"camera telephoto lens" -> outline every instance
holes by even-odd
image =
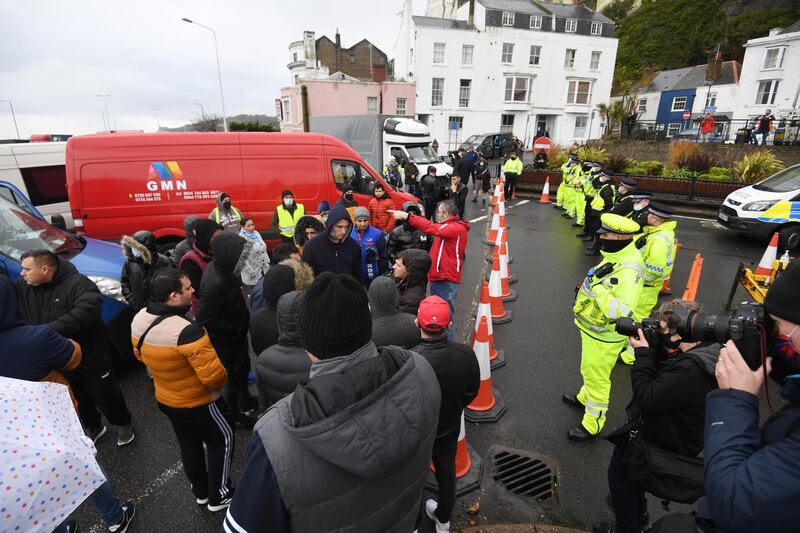
[[[714,315],[708,315],[690,310],[686,309],[677,309],[673,312],[678,316],[680,320],[677,326],[677,331],[681,338],[687,341],[707,341],[723,343],[729,339],[729,326],[730,318],[726,316]]]
[[[637,323],[632,319],[628,317],[619,317],[616,322],[616,332],[627,337],[637,337],[638,333],[637,332],[641,325]]]

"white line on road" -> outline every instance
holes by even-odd
[[[679,215],[673,215],[674,218],[686,219],[690,220],[705,221],[714,220],[713,218],[703,217],[698,217]]]
[[[530,200],[526,199],[527,200],[523,200],[513,205],[509,206],[509,210],[510,209],[517,206],[523,205],[530,202]]]
[[[471,220],[469,220],[470,223],[474,223],[485,219],[488,217],[485,215]]]

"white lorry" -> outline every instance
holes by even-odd
[[[425,174],[428,166],[435,166],[439,176],[452,174],[452,167],[441,160],[431,146],[433,139],[427,126],[418,120],[408,117],[384,115],[346,115],[338,116],[312,117],[310,121],[310,131],[334,136],[351,146],[378,173],[383,174],[385,166],[391,156],[395,157],[402,171],[402,166],[411,155],[420,172],[420,176]]]

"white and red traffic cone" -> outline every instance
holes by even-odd
[[[489,336],[490,364],[491,369],[494,370],[500,367],[505,366],[506,362],[504,350],[497,349],[494,341],[493,328],[491,317],[491,309],[489,296],[488,281],[483,281],[482,285],[480,301],[477,310],[473,315],[476,319],[475,326],[473,330],[473,350],[474,348],[475,336],[480,325],[481,317],[485,317],[487,321]]]
[[[491,372],[489,354],[488,323],[486,317],[481,317],[479,326],[474,338],[473,347],[480,367],[480,385],[478,393],[474,399],[464,411],[464,415],[467,420],[474,423],[495,422],[507,411],[507,405],[498,392],[492,386]]]
[[[489,281],[489,294],[491,314],[491,319],[494,324],[503,324],[509,322],[513,319],[510,310],[505,309],[502,293],[502,283],[499,260],[492,262],[492,270]]]
[[[550,183],[549,176],[547,176],[539,202],[542,203],[550,203]]]
[[[772,274],[773,262],[777,259],[779,235],[776,231],[773,235],[768,246],[759,263],[755,271],[757,275],[769,276]]]
[[[502,295],[504,302],[514,301],[519,297],[516,291],[510,289],[509,285],[510,283],[510,272],[508,266],[507,243],[503,242],[500,247],[498,255],[500,265],[501,281]]]

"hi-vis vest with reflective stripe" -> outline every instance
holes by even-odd
[[[220,222],[220,212],[218,207],[215,207],[213,211],[216,223],[219,224]],[[231,206],[231,212],[237,217],[240,222],[242,218],[241,214],[238,209],[233,206]]]
[[[610,208],[614,203],[615,194],[614,191],[614,186],[613,182],[609,181],[602,185],[597,191],[590,205],[593,210],[604,211],[607,207]],[[602,195],[603,190],[607,187],[610,187],[612,191],[611,201],[609,206],[605,206],[605,201]]]
[[[304,216],[304,208],[303,204],[296,204],[296,207],[293,213],[289,212],[282,204],[277,207],[278,219],[280,234],[288,238],[293,238],[295,226],[300,217]]]
[[[631,253],[616,259],[621,259],[614,267],[611,273],[600,279],[586,277],[583,282],[578,292],[573,309],[578,327],[587,331],[600,334],[615,332],[613,323],[622,316],[633,317],[633,309],[636,305],[643,285],[644,270],[639,251],[632,247]],[[607,260],[595,267],[595,271],[609,260]],[[603,303],[599,300],[603,292]],[[612,283],[612,277],[617,283]],[[607,293],[612,293],[606,299]]]
[[[644,260],[645,268],[645,286],[661,286],[671,273],[673,268],[673,260],[675,244],[675,238],[674,229],[677,224],[677,221],[667,221],[656,227],[650,227],[651,231],[646,231],[646,243],[641,252]]]

